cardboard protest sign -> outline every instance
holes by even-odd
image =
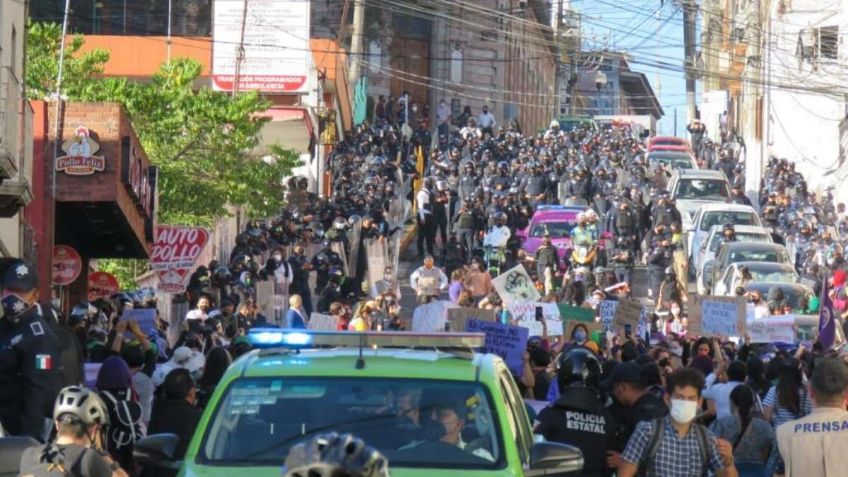
[[[599,321],[602,323],[604,331],[609,331],[613,329],[614,316],[619,305],[619,301],[615,300],[602,300],[599,305],[598,310]]]
[[[543,328],[542,323],[536,320],[536,308],[541,307],[549,336],[561,336],[563,332],[563,328],[562,319],[560,318],[559,309],[555,303],[529,302],[522,303],[513,303],[508,308],[513,320],[518,322],[518,325],[529,329],[531,336],[543,336]]]
[[[495,289],[501,298],[504,304],[508,306],[514,303],[518,303],[532,301],[537,301],[542,297],[522,265],[517,266],[495,277],[492,282]]]
[[[469,319],[478,319],[484,321],[492,322],[496,321],[496,314],[494,310],[486,310],[475,308],[462,307],[458,308],[453,308],[448,310],[448,320],[450,324],[450,331],[462,331],[466,329],[466,324]]]
[[[309,318],[308,329],[312,330],[337,331],[338,320],[336,317],[331,315],[313,312]]]
[[[566,323],[565,330],[565,335],[566,339],[570,339],[573,333],[574,328],[578,325],[583,325],[587,327],[589,337],[594,331],[603,331],[603,324],[599,322],[585,322],[577,320],[570,320],[565,322]]]
[[[706,296],[701,296],[694,294],[690,294],[688,304],[688,331],[690,336],[744,336],[746,329],[746,306],[744,298],[738,297]]]
[[[591,309],[562,303],[557,305],[559,310],[562,321],[565,322],[573,320],[585,322],[595,322],[595,311]]]
[[[156,308],[147,308],[145,309],[125,309],[121,316],[121,321],[133,320],[139,325],[139,329],[146,335],[155,329]]]
[[[615,311],[614,318],[614,324],[616,328],[623,329],[626,325],[630,325],[633,333],[638,333],[638,328],[642,319],[643,309],[642,303],[640,301],[632,299],[621,299]]]
[[[781,342],[796,343],[795,322],[795,315],[784,315],[782,316],[769,316],[763,319],[747,320],[747,333],[750,337],[752,343],[766,343]]]
[[[496,354],[504,360],[513,374],[520,376],[523,369],[523,354],[526,348],[529,332],[526,328],[474,319],[469,319],[466,324],[466,332],[483,332],[486,336],[484,352]]]

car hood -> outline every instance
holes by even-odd
[[[235,466],[231,467],[205,466],[201,467],[195,466],[188,466],[183,468],[178,475],[182,477],[231,477],[235,475],[249,475],[253,477],[280,477],[284,458],[280,458],[280,466],[270,467],[247,467]],[[509,468],[497,470],[479,469],[481,470],[406,468],[394,467],[390,465],[390,472],[392,477],[432,477],[436,474],[440,477],[469,477],[482,476],[489,477],[515,477],[514,473],[510,472]]]
[[[677,208],[681,213],[685,212],[693,215],[702,205],[715,203],[721,201],[711,200],[683,199],[676,199],[675,203]]]
[[[532,237],[525,240],[522,245],[522,249],[529,254],[535,254],[541,246],[542,242],[542,237]],[[559,238],[551,238],[552,245],[557,248],[560,256],[564,255],[566,250],[572,246],[572,241],[570,237],[563,237]]]

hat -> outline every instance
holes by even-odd
[[[28,292],[38,287],[38,278],[35,269],[22,260],[18,259],[11,262],[2,277],[2,288],[15,291]]]
[[[163,383],[167,375],[173,370],[179,368],[183,368],[188,370],[193,375],[201,372],[205,364],[205,358],[202,352],[192,350],[185,346],[181,346],[175,349],[171,359],[157,368],[153,374],[152,378],[156,387]]]
[[[606,387],[611,387],[616,384],[622,383],[626,383],[644,385],[644,380],[642,374],[642,367],[638,364],[632,361],[627,361],[616,366],[611,375],[602,383]]]

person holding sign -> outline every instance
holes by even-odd
[[[424,257],[423,266],[414,271],[410,277],[410,287],[415,290],[419,303],[423,304],[428,302],[432,299],[438,299],[440,293],[448,288],[448,279],[444,272],[434,265],[434,258],[430,255]]]

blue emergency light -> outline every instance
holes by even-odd
[[[249,330],[248,339],[253,347],[260,349],[278,348],[299,349],[315,347],[349,347],[353,348],[372,347],[413,348],[433,348],[437,349],[460,348],[472,349],[481,348],[485,343],[485,335],[481,333],[425,333],[403,332],[349,332],[270,328],[257,328]]]

